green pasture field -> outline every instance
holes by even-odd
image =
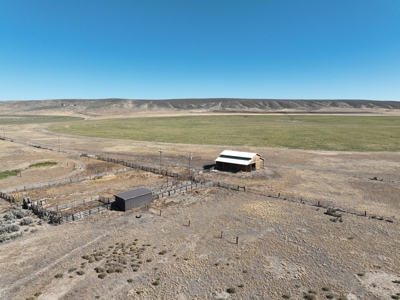
[[[74,121],[83,120],[83,118],[76,117],[60,116],[56,116],[34,115],[1,115],[0,113],[0,126],[3,125],[10,125],[33,124],[46,123],[65,122],[69,122]]]
[[[115,119],[76,122],[50,125],[49,130],[61,133],[84,136],[157,142],[216,145],[237,146],[282,147],[300,149],[317,150],[354,151],[400,151],[400,117],[382,116],[352,116],[300,115],[259,115],[255,116],[241,115],[225,115],[223,116],[197,116]]]

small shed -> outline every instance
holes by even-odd
[[[236,151],[228,150],[224,150],[216,160],[216,169],[219,170],[235,172],[243,171],[244,172],[249,172],[257,170],[264,167],[264,159],[259,154],[255,153]]]
[[[152,201],[152,191],[148,189],[144,188],[140,188],[128,191],[114,195],[116,203],[116,205],[120,210],[125,211],[132,209],[132,208],[140,206],[144,204],[149,203]]]

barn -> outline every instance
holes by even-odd
[[[264,159],[259,154],[255,153],[236,151],[228,150],[224,150],[216,160],[215,159],[216,165],[215,169],[220,170],[234,172],[240,172],[238,171],[249,172],[254,171],[264,167]]]
[[[149,203],[152,201],[152,191],[148,189],[144,188],[140,188],[128,191],[114,195],[115,199],[116,205],[120,210],[125,211],[132,209],[132,208],[140,206],[144,204]]]

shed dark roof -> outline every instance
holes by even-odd
[[[151,190],[144,188],[140,188],[136,189],[113,195],[120,198],[121,198],[125,200],[148,194],[153,192]]]

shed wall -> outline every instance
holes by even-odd
[[[141,195],[134,198],[128,199],[125,202],[125,209],[128,210],[132,209],[132,208],[140,206],[144,204],[150,203],[152,200],[152,193],[148,193],[148,194]]]
[[[152,201],[152,193],[147,193],[149,194],[146,194],[127,199],[126,200],[117,196],[115,196],[116,203],[117,207],[121,210],[126,211],[139,206],[149,203]]]

